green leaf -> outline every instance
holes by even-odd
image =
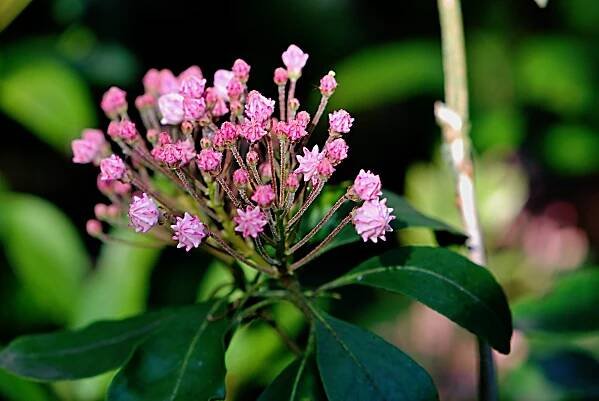
[[[14,341],[0,353],[0,367],[14,374],[33,379],[45,381],[68,380],[90,377],[118,368],[127,360],[135,346],[150,333],[169,320],[171,315],[164,310],[120,321],[107,321],[95,323],[83,329],[74,331],[66,331],[54,333],[21,337]]]
[[[562,277],[551,291],[539,298],[528,299],[518,302],[514,307],[515,325],[525,331],[534,331],[565,334],[584,334],[590,331],[599,331],[599,314],[596,309],[599,304],[599,268],[590,268],[572,273]]]
[[[222,313],[217,302],[196,305],[180,312],[139,346],[127,364],[117,375],[110,386],[107,401],[165,401],[198,401],[224,398],[225,354],[223,338],[229,322],[223,318],[213,321],[210,315]]]
[[[402,43],[392,43],[377,47],[373,47],[362,50],[352,55],[337,65],[336,72],[337,80],[341,82],[330,102],[331,109],[342,107],[356,111],[374,108],[382,104],[398,101],[413,95],[431,94],[440,94],[442,87],[442,71],[440,45],[432,41],[411,41]]]
[[[421,247],[403,247],[377,256],[366,261],[345,275],[320,288],[327,289],[349,284],[357,284],[375,287],[403,294],[421,302],[487,341],[492,347],[505,354],[509,353],[512,330],[511,316],[506,297],[501,288],[487,269],[477,265],[460,255],[443,248]]]
[[[306,400],[315,401],[326,401],[326,396],[324,395],[314,358],[310,356],[304,356],[295,360],[285,368],[265,390],[260,396],[257,401],[302,401]]]
[[[49,401],[53,400],[43,388],[38,384],[30,382],[0,370],[0,399],[6,399],[10,401]]]
[[[75,306],[74,300],[78,298],[81,283],[91,264],[82,241],[76,230],[66,216],[52,204],[35,196],[10,194],[0,200],[0,216],[4,246],[9,263],[19,280],[39,307],[55,321],[63,323],[69,319]]]
[[[96,268],[83,284],[82,295],[77,303],[71,325],[77,327],[83,326],[95,321],[105,319],[118,319],[135,315],[143,311],[145,307],[151,272],[160,253],[160,249],[136,247],[120,243],[106,243],[102,245]],[[132,239],[138,242],[144,241],[145,237],[127,230],[116,230],[113,234],[117,238]]]
[[[326,392],[330,401],[413,401],[438,400],[437,392],[431,379],[424,369],[397,348],[370,332],[322,313],[315,310],[316,321],[317,362]]]
[[[550,127],[543,142],[543,153],[546,163],[551,167],[561,173],[576,175],[589,174],[599,170],[599,160],[596,156],[599,151],[599,133],[588,127],[575,125],[559,125]]]
[[[33,64],[29,59],[18,66],[7,71],[0,77],[0,110],[23,125],[38,137],[62,152],[68,152],[71,140],[79,136],[82,129],[96,125],[96,119],[91,95],[83,80],[78,76],[76,72],[63,64],[49,58],[36,59]],[[10,58],[12,53],[5,53],[2,55]]]

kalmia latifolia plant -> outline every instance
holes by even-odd
[[[334,270],[319,262],[318,256],[336,247],[356,242],[374,253],[378,247],[366,243],[387,240],[394,228],[423,227],[436,231],[439,239],[463,242],[464,237],[453,228],[416,212],[401,196],[382,190],[380,177],[367,169],[358,171],[354,181],[344,186],[330,184],[334,171],[349,155],[354,119],[346,110],[327,110],[327,104],[338,85],[333,71],[319,79],[320,102],[314,113],[309,113],[295,96],[296,87],[309,56],[293,44],[281,55],[284,66],[274,69],[275,89],[262,92],[249,87],[250,65],[239,58],[229,70],[216,70],[211,87],[197,65],[176,76],[169,70],[149,70],[142,81],[146,92],[134,100],[140,119],[132,119],[124,90],[112,86],[104,95],[100,105],[110,120],[106,133],[90,128],[72,143],[73,162],[99,166],[98,187],[111,203],[95,205],[95,217],[86,224],[88,233],[104,241],[132,241],[118,237],[107,226],[128,226],[142,236],[144,246],[175,246],[183,252],[204,252],[205,257],[219,257],[230,269],[232,281],[225,294],[190,306],[154,311],[124,320],[99,322],[79,330],[18,338],[0,353],[0,366],[15,374],[43,381],[73,380],[116,370],[107,394],[108,401],[127,400],[193,401],[225,399],[225,352],[236,329],[257,319],[267,319],[295,358],[264,391],[258,400],[388,400],[436,400],[438,394],[427,372],[403,352],[371,332],[333,317],[328,312],[340,296],[351,297],[351,288],[338,292],[340,287],[359,285],[400,293],[425,304],[477,335],[501,353],[509,352],[512,319],[503,292],[487,270],[446,249],[429,247],[398,247],[356,265],[333,269],[345,273],[333,280],[308,286],[302,285],[302,272]],[[271,308],[281,302],[292,303],[304,316],[305,328],[295,339],[282,328]]]

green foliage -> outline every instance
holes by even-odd
[[[574,349],[564,349],[533,357],[534,362],[538,365],[546,378],[568,396],[573,398],[596,399],[599,395],[599,383],[597,379],[599,376],[599,361],[590,354],[582,350]]]
[[[327,289],[350,284],[357,284],[381,288],[389,291],[401,293],[423,303],[489,342],[492,347],[505,354],[509,353],[512,330],[511,316],[505,295],[489,271],[471,262],[466,258],[442,248],[418,247],[405,247],[371,258],[340,278],[321,287]]]
[[[165,312],[157,312],[123,320],[98,322],[80,330],[22,337],[14,341],[0,353],[0,366],[5,369],[17,375],[43,381],[70,380],[94,376],[114,369],[120,366],[128,359],[131,352],[139,343],[143,339],[162,325],[167,324],[177,314]]]
[[[20,194],[5,194],[0,200],[1,233],[8,260],[20,282],[27,291],[29,296],[35,301],[38,308],[47,313],[49,318],[58,322],[65,322],[70,319],[76,306],[73,301],[79,297],[81,284],[91,264],[81,239],[72,224],[64,214],[53,205],[42,199],[33,196]]]
[[[526,331],[567,334],[583,334],[587,332],[599,330],[599,315],[596,310],[599,303],[599,270],[590,268],[566,275],[559,280],[551,291],[540,298],[522,300],[513,306],[516,327],[520,328]]]
[[[205,303],[184,309],[173,315],[169,322],[154,333],[136,349],[124,368],[119,372],[111,384],[108,393],[108,401],[160,401],[164,400],[181,401],[207,400],[224,397],[225,362],[224,335],[228,325],[227,320],[215,317],[223,311],[218,307],[221,303]]]
[[[25,57],[19,60],[25,63],[5,70],[0,78],[0,109],[9,116],[17,121],[41,139],[63,153],[68,150],[71,140],[79,136],[82,129],[96,125],[93,102],[88,88],[78,75],[69,67],[51,58],[42,57],[33,63]],[[14,57],[10,52],[4,52],[3,57]]]
[[[336,69],[337,79],[344,84],[339,86],[330,102],[332,108],[343,107],[349,110],[358,111],[365,109],[370,109],[417,94],[439,94],[442,87],[441,55],[439,51],[439,44],[431,41],[412,41],[401,43],[392,43],[378,47],[371,47],[354,54],[349,58],[340,62]]]
[[[295,360],[286,367],[261,394],[257,401],[301,401],[305,400],[318,401],[325,401],[327,400],[319,378],[316,363],[312,355],[306,353],[305,355]]]
[[[326,392],[330,401],[356,401],[360,400],[379,401],[387,400],[424,401],[437,400],[438,396],[433,383],[427,372],[406,355],[374,334],[315,310],[316,326],[317,360]]]
[[[33,383],[0,370],[0,396],[4,396],[9,401],[51,401],[53,400],[39,384]]]
[[[558,125],[550,128],[547,132],[542,151],[547,164],[558,172],[576,175],[587,174],[595,172],[599,170],[599,160],[597,157],[599,150],[599,137],[598,133],[587,127],[574,125]]]

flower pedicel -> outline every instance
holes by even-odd
[[[251,66],[241,59],[235,60],[231,70],[217,70],[210,87],[199,66],[192,66],[176,77],[170,70],[150,69],[143,80],[145,92],[134,101],[146,131],[143,136],[129,116],[126,92],[113,86],[103,96],[101,107],[111,121],[107,129],[108,136],[122,150],[120,155],[112,154],[105,137],[100,130],[84,130],[82,138],[72,141],[73,163],[93,163],[100,168],[98,187],[112,201],[110,205],[95,205],[96,218],[88,222],[87,229],[90,234],[103,239],[113,239],[102,229],[102,221],[119,226],[124,218],[135,231],[154,236],[157,241],[190,251],[204,245],[211,251],[229,254],[240,261],[272,276],[289,273],[307,263],[350,222],[364,241],[384,240],[394,217],[382,197],[380,177],[368,171],[360,171],[353,184],[312,229],[300,239],[296,239],[300,220],[321,192],[339,164],[349,156],[346,137],[355,119],[345,110],[335,110],[328,114],[328,137],[324,144],[308,146],[308,142],[338,84],[332,70],[320,80],[321,101],[312,118],[295,97],[296,85],[309,56],[293,44],[282,54],[283,67],[275,68],[273,78],[279,92],[276,100],[248,88]],[[347,201],[356,205],[323,240],[298,259],[294,257]]]

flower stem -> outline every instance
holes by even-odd
[[[292,226],[298,221],[311,205],[323,189],[324,185],[324,181],[320,180],[316,188],[311,191],[307,199],[300,209],[289,221],[287,229],[288,232],[291,231]]]
[[[480,265],[486,265],[486,257],[478,215],[477,205],[475,197],[473,163],[471,158],[468,113],[468,95],[464,38],[460,0],[437,0],[440,19],[443,53],[443,62],[445,82],[445,99],[447,108],[458,116],[457,121],[449,121],[443,118],[439,112],[442,106],[436,105],[436,113],[442,129],[444,139],[450,150],[451,163],[456,177],[456,189],[458,200],[458,205],[468,238],[469,257],[472,261]],[[479,401],[495,401],[499,400],[496,374],[492,351],[488,344],[479,338],[478,342],[479,358]]]

